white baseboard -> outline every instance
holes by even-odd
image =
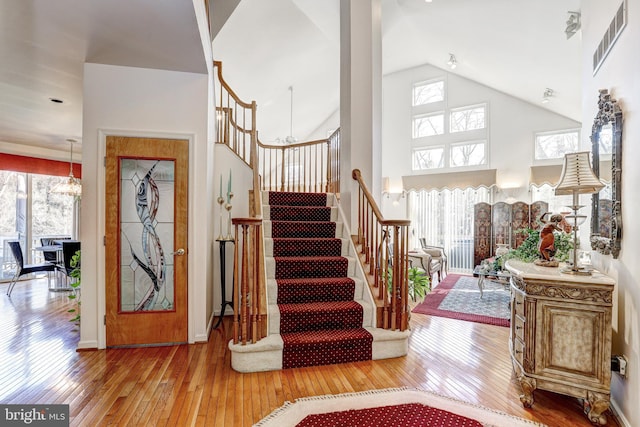
[[[615,417],[620,424],[624,427],[631,427],[631,426],[630,422],[626,419],[617,403],[614,399],[610,399],[610,408]]]
[[[88,341],[81,341],[78,343],[77,350],[95,350],[99,349],[97,340],[90,340]]]

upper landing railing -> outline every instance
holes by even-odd
[[[259,141],[256,126],[257,105],[255,101],[249,103],[241,101],[222,77],[222,63],[215,60],[214,65],[217,70],[216,91],[216,116],[217,124],[216,143],[225,144],[254,170],[254,187],[266,191],[321,192],[339,193],[340,176],[339,169],[340,134],[339,129],[326,139],[290,144],[266,144]]]

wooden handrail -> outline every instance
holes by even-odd
[[[365,266],[369,266],[367,273],[372,292],[379,303],[377,326],[386,329],[403,331],[407,329],[410,315],[408,304],[408,249],[410,220],[392,219],[388,220],[384,218],[361,175],[359,169],[353,169],[352,178],[357,181],[359,190],[358,203],[358,225],[356,242],[360,250],[360,258]]]
[[[236,100],[238,104],[245,108],[251,109],[254,103],[249,103],[243,102],[237,95],[230,87],[227,83],[222,74],[222,61],[214,61],[214,66],[217,70],[217,75],[220,82],[234,99]]]

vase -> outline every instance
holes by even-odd
[[[503,244],[497,244],[497,248],[495,254],[497,256],[501,256],[509,252],[509,249],[508,244]]]

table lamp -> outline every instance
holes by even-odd
[[[573,220],[573,260],[571,268],[565,268],[560,271],[564,273],[580,275],[587,275],[591,274],[591,270],[578,267],[577,246],[578,220],[580,217],[577,212],[584,206],[579,205],[579,194],[587,194],[599,192],[604,186],[592,170],[589,158],[591,152],[587,151],[568,153],[565,155],[562,173],[559,182],[555,188],[555,195],[573,195],[572,215],[566,217]]]

